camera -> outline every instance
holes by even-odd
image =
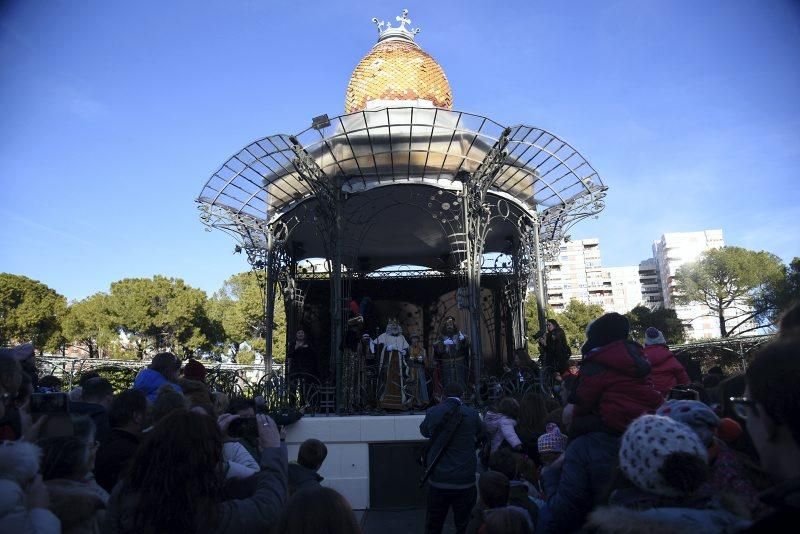
[[[668,395],[668,400],[699,400],[699,392],[689,387],[684,387],[678,386],[672,389],[671,389]]]
[[[228,436],[238,439],[241,438],[252,438],[254,439],[258,437],[258,429],[256,417],[240,417],[230,422],[227,431]],[[271,417],[279,428],[292,424],[303,417],[303,412],[294,408],[290,407],[268,412],[262,412]]]
[[[30,409],[31,413],[69,413],[69,401],[67,393],[57,392],[52,393],[32,393],[30,401]]]

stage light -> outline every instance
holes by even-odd
[[[315,130],[320,130],[327,127],[331,125],[329,118],[327,114],[323,114],[312,119],[312,128],[317,129]]]

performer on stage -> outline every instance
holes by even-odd
[[[427,361],[426,352],[421,342],[421,336],[415,333],[411,335],[411,345],[409,353],[409,370],[411,401],[412,407],[426,407],[429,403],[429,399],[426,372]]]
[[[385,409],[400,410],[406,409],[411,401],[407,391],[408,369],[405,360],[405,356],[410,346],[403,335],[397,320],[392,319],[388,322],[386,331],[377,338],[378,352],[380,353],[378,399],[381,407]]]
[[[369,399],[364,397],[365,392],[369,398],[369,387],[367,381],[367,366],[374,361],[374,346],[368,334],[364,330],[363,316],[358,315],[348,319],[347,328],[343,342],[344,346],[343,355],[342,380],[342,406],[345,412],[353,412],[359,410],[369,403]]]
[[[295,345],[287,359],[287,374],[307,373],[319,378],[318,358],[316,352],[308,342],[305,332],[301,329],[296,332],[295,340]]]
[[[438,378],[435,388],[439,395],[445,386],[452,382],[457,382],[462,388],[466,388],[468,344],[467,339],[456,325],[454,317],[448,316],[445,320],[441,332],[441,337],[434,347],[437,364]]]

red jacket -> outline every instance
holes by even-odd
[[[574,416],[599,415],[605,425],[620,432],[624,432],[630,422],[646,413],[653,413],[663,402],[663,396],[654,388],[650,376],[650,365],[645,357],[641,346],[631,341],[617,341],[589,351],[582,361],[577,385],[573,397],[575,404]]]
[[[655,389],[659,391],[665,399],[671,389],[678,385],[688,384],[691,382],[685,369],[666,346],[662,345],[649,345],[644,348],[644,353],[651,365],[651,376]]]

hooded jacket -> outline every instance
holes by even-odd
[[[661,497],[633,487],[615,492],[610,497],[610,506],[597,508],[590,516],[587,525],[589,531],[604,534],[624,534],[638,532],[647,532],[653,534],[681,534],[687,532],[694,534],[714,534],[722,532],[738,532],[750,525],[748,521],[725,509],[714,496]]]
[[[5,532],[19,534],[59,534],[61,530],[60,522],[56,516],[48,510],[43,508],[37,508],[29,509],[26,504],[26,495],[17,483],[10,480],[0,479],[0,532]]]
[[[599,415],[604,425],[615,431],[624,432],[630,422],[646,413],[653,413],[663,402],[663,397],[654,387],[649,377],[651,368],[639,344],[626,340],[615,342],[589,350],[584,356],[580,369],[578,381],[571,399],[575,404],[574,417],[582,417],[592,415]]]
[[[168,384],[174,388],[177,392],[184,393],[178,384],[169,381],[159,372],[149,368],[144,368],[136,377],[134,383],[134,389],[140,390],[146,395],[148,402],[153,403],[157,396],[159,387],[164,384]]]
[[[299,464],[294,462],[290,462],[288,468],[288,473],[289,495],[291,495],[298,491],[309,488],[320,487],[320,482],[325,479],[315,471]]]
[[[491,452],[496,452],[504,440],[512,447],[510,448],[516,448],[522,443],[515,430],[517,421],[503,414],[488,411],[484,418],[484,423],[487,431],[491,436]]]
[[[666,398],[670,390],[678,385],[689,384],[691,381],[686,371],[674,356],[667,346],[657,344],[644,347],[644,353],[651,366],[651,378],[655,388]]]
[[[61,521],[63,534],[92,534],[100,532],[100,527],[105,516],[105,503],[102,496],[87,483],[63,479],[54,479],[45,482],[50,498],[50,508]]]

